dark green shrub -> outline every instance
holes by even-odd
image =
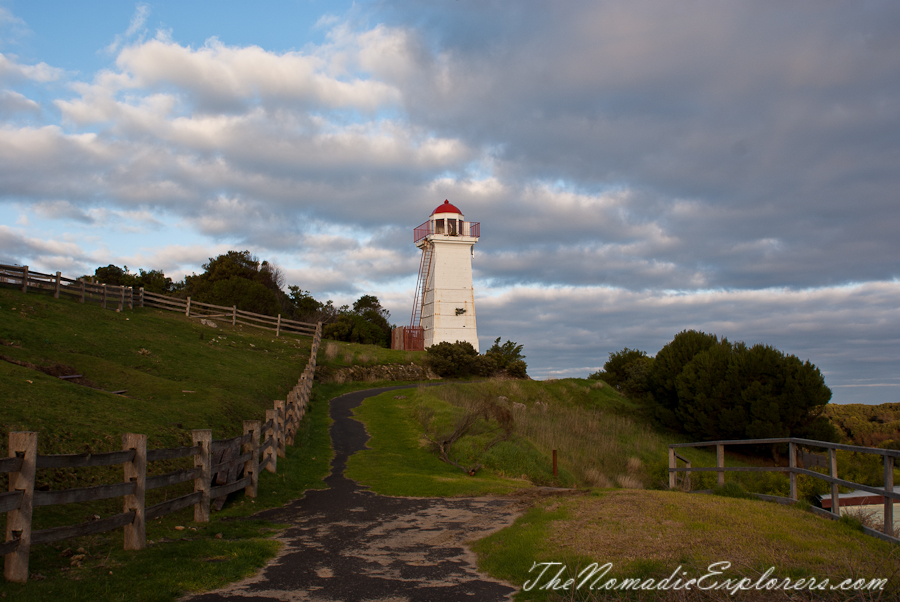
[[[690,330],[677,334],[671,342],[666,345],[656,354],[649,380],[649,386],[656,402],[668,409],[673,410],[678,406],[678,394],[676,388],[676,380],[681,374],[685,366],[699,353],[718,343],[717,335]]]
[[[474,361],[472,371],[475,374],[479,376],[489,377],[493,375],[501,369],[496,356],[492,354],[478,355]]]
[[[433,371],[440,376],[457,377],[468,375],[472,373],[478,355],[471,343],[458,341],[454,343],[441,342],[428,348],[426,352],[426,361]]]
[[[497,337],[492,346],[485,354],[493,357],[498,365],[499,369],[506,369],[512,362],[525,359],[521,352],[524,346],[508,340],[502,345],[500,345],[501,337]]]
[[[345,313],[338,316],[333,323],[326,325],[323,329],[323,337],[327,339],[349,342],[385,346],[387,340],[383,330],[376,325],[368,321],[362,316],[352,313]]]
[[[525,362],[521,360],[515,360],[508,365],[506,369],[507,374],[512,377],[517,378],[527,378],[527,366]]]

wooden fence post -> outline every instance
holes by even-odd
[[[107,285],[104,283],[101,284],[102,288],[102,308],[106,309],[107,305]]]
[[[125,299],[125,286],[123,285],[122,284],[121,289],[119,303],[119,311],[124,311]]]
[[[200,474],[194,479],[194,492],[201,492],[201,499],[194,505],[194,522],[209,522],[210,507],[211,453],[212,431],[208,429],[197,429],[192,431],[193,445],[202,447],[200,453],[194,457],[194,467],[200,469]]]
[[[243,434],[251,433],[251,441],[243,446],[243,453],[252,452],[251,459],[244,463],[244,476],[251,475],[251,481],[249,485],[245,487],[245,496],[252,498],[257,497],[259,464],[259,443],[261,424],[260,420],[253,420],[249,421],[243,421]]]
[[[264,451],[264,462],[272,458],[270,463],[267,463],[266,470],[272,473],[277,473],[277,413],[277,409],[265,410],[265,419],[267,423],[271,421],[272,425],[263,433],[263,443],[267,442],[271,439],[273,444]]]
[[[18,548],[5,556],[4,570],[5,578],[9,581],[22,583],[27,582],[31,539],[34,485],[36,466],[38,433],[34,432],[13,431],[9,433],[9,457],[20,456],[24,460],[18,472],[9,473],[9,491],[23,491],[23,496],[18,509],[9,511],[7,515],[6,541],[19,540]]]
[[[140,286],[139,293],[139,305],[142,309],[144,306],[144,288]]]
[[[276,331],[276,337],[280,336],[281,318],[281,314],[278,314],[277,318]]]
[[[186,306],[186,314],[185,312],[186,317],[190,317],[190,315],[191,297],[189,296],[187,297]]]
[[[669,446],[669,489],[675,489],[677,484],[676,479],[677,474],[674,470],[677,466],[675,454],[675,449]]]
[[[83,305],[85,303],[86,283],[84,279],[82,279],[81,282],[81,294],[80,301]]]
[[[838,484],[833,482],[831,484],[832,506],[832,513],[840,517],[840,505],[838,489]],[[829,474],[833,479],[838,477],[836,448],[829,448],[829,467],[830,469]]]
[[[57,270],[55,280],[55,285],[54,298],[59,299],[60,292],[61,278],[61,272]]]
[[[282,458],[286,457],[285,442],[285,401],[281,400],[276,400],[274,403],[274,407],[277,412],[276,444],[277,455]]]
[[[27,265],[23,266],[22,287],[22,292],[27,294],[27,289],[28,277],[29,269]]]
[[[720,470],[717,471],[717,484],[720,486],[724,486],[725,482],[725,473],[724,468],[725,464],[724,453],[724,444],[717,444],[717,466]]]
[[[122,435],[123,450],[135,449],[135,456],[132,462],[124,462],[124,482],[135,482],[135,489],[133,494],[124,496],[124,512],[135,511],[133,523],[124,526],[124,550],[140,550],[146,547],[145,503],[147,462],[147,435],[127,433]]]
[[[887,492],[893,492],[894,488],[894,476],[893,472],[894,466],[894,458],[890,456],[884,455],[884,487]],[[891,536],[894,536],[893,521],[893,510],[894,500],[885,496],[884,511],[884,533]]]
[[[285,447],[293,444],[293,409],[292,396],[291,392],[288,392],[284,404],[284,441]]]
[[[236,305],[233,306],[232,321],[232,326],[235,326],[236,324],[236,311],[237,313]]]
[[[797,467],[797,457],[798,449],[796,444],[790,441],[789,446],[789,466],[791,470],[789,474],[790,486],[790,498],[796,502],[798,499],[798,476],[795,470]]]

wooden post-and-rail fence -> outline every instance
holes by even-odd
[[[900,451],[842,444],[797,438],[769,438],[771,439],[730,440],[674,444],[669,444],[669,487],[674,490],[678,485],[677,473],[684,473],[681,486],[686,491],[690,490],[690,472],[717,471],[717,485],[725,485],[725,473],[731,471],[768,471],[789,473],[790,485],[790,502],[798,501],[798,475],[805,475],[830,483],[832,504],[831,513],[819,508],[813,508],[817,513],[834,518],[840,518],[840,506],[838,487],[842,486],[877,494],[884,498],[884,525],[883,532],[865,528],[868,533],[895,542],[893,507],[894,501],[900,501],[900,493],[894,491],[894,469],[895,459],[900,457]],[[789,467],[726,467],[724,449],[726,445],[767,445],[787,443],[789,450]],[[883,487],[865,485],[838,478],[836,450],[879,455],[883,456]],[[827,475],[800,467],[798,459],[801,446],[827,449],[829,454],[829,474]],[[717,467],[692,467],[690,462],[674,450],[678,448],[716,446]],[[678,459],[686,463],[685,467],[678,467]],[[755,494],[762,498],[785,499]]]
[[[195,522],[209,522],[211,502],[243,489],[247,497],[256,497],[260,470],[276,473],[278,457],[284,457],[286,445],[293,445],[296,433],[309,402],[322,328],[320,323],[316,328],[309,360],[303,374],[284,400],[275,401],[274,408],[265,412],[265,421],[251,420],[243,422],[243,436],[213,441],[211,429],[192,430],[193,446],[165,449],[147,450],[147,434],[128,434],[122,435],[122,451],[93,454],[56,455],[38,455],[38,432],[10,432],[9,437],[9,458],[0,459],[0,473],[9,473],[9,491],[0,495],[0,512],[7,512],[6,542],[0,544],[0,554],[5,555],[4,574],[7,581],[27,582],[30,546],[124,528],[124,549],[137,551],[146,547],[146,521],[193,506]],[[116,515],[76,525],[32,531],[33,511],[36,507],[107,499],[123,497],[123,511]],[[36,471],[40,469],[108,466],[123,465],[123,482],[82,488],[48,491],[34,490]],[[192,493],[148,507],[145,503],[147,491],[191,481],[195,487]],[[156,476],[147,476],[148,463],[192,456],[194,467]]]
[[[317,324],[285,319],[280,314],[274,317],[241,310],[234,306],[229,307],[199,302],[188,297],[184,299],[153,293],[140,288],[135,290],[131,287],[102,284],[64,277],[58,271],[54,275],[31,271],[28,266],[13,266],[0,264],[0,284],[12,284],[25,293],[30,289],[52,291],[54,299],[64,295],[77,298],[81,303],[91,302],[100,304],[105,309],[113,305],[120,311],[137,307],[151,307],[181,312],[190,318],[229,318],[233,326],[240,324],[273,331],[277,337],[284,332],[301,335],[314,336]]]

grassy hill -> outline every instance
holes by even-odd
[[[239,435],[243,419],[258,419],[295,384],[309,357],[311,338],[274,337],[270,332],[220,323],[216,330],[176,313],[147,308],[118,312],[38,294],[0,288],[0,427],[0,441],[5,447],[9,430],[31,430],[39,432],[39,454],[98,452],[120,450],[122,432],[147,433],[149,449],[189,444],[191,428],[212,428],[214,439]],[[307,488],[321,487],[331,459],[327,405],[317,390],[294,446],[288,449],[277,474],[261,473],[258,499],[250,501],[239,495],[205,525],[193,525],[191,508],[150,522],[146,533],[151,547],[140,552],[123,552],[121,530],[32,548],[29,584],[0,583],[0,596],[24,600],[174,600],[185,592],[213,588],[253,572],[277,551],[278,544],[269,539],[278,527],[264,521],[227,521],[228,517],[243,516],[300,497]],[[40,507],[34,511],[34,529],[70,524],[121,512],[121,498],[87,504]],[[36,487],[56,489],[120,482],[123,470],[119,466],[88,469],[50,469],[38,471]],[[173,461],[150,463],[148,474],[158,474],[188,466]],[[148,505],[185,493],[177,488],[149,492]],[[81,374],[87,387],[54,375]],[[0,489],[7,489],[6,475],[1,476]]]
[[[534,562],[562,562],[573,568],[592,561],[614,563],[619,576],[660,576],[682,565],[694,575],[714,559],[733,561],[735,575],[755,576],[773,564],[780,576],[842,577],[849,574],[888,578],[897,592],[898,550],[862,534],[851,524],[830,523],[798,510],[755,501],[661,491],[667,482],[666,445],[683,439],[658,430],[642,417],[642,408],[596,380],[567,379],[555,381],[494,381],[413,389],[368,400],[356,411],[372,436],[370,449],[351,457],[347,475],[388,495],[435,495],[504,494],[541,485],[579,488],[585,495],[540,500],[515,525],[475,544],[483,570],[522,586]],[[13,361],[0,361],[0,442],[10,430],[38,430],[40,454],[120,450],[123,432],[148,433],[150,448],[186,444],[192,428],[212,428],[215,439],[237,435],[242,420],[258,418],[295,383],[308,358],[310,339],[273,336],[271,332],[221,322],[215,330],[177,313],[147,308],[120,312],[0,287],[0,355]],[[310,414],[277,475],[262,474],[258,500],[235,499],[207,525],[191,526],[189,510],[149,524],[147,538],[157,543],[139,554],[122,552],[120,531],[34,549],[32,559],[33,580],[24,586],[0,582],[0,593],[23,600],[68,599],[173,600],[186,591],[209,589],[252,572],[276,551],[269,537],[278,527],[263,521],[225,521],[298,498],[306,488],[320,486],[331,458],[326,400],[349,390],[376,386],[371,383],[315,385]],[[464,414],[502,396],[508,398],[515,425],[508,438],[484,451],[497,434],[496,425],[479,421],[451,448],[461,464],[481,463],[484,467],[473,477],[437,459],[427,441],[453,428]],[[319,365],[341,366],[421,362],[422,355],[329,341],[319,350]],[[121,470],[42,470],[39,485],[53,489],[121,480]],[[70,506],[40,508],[35,514],[36,528],[81,522],[86,514],[121,512],[118,500],[106,508]],[[788,482],[784,475],[741,473],[728,476],[750,490],[786,495]],[[596,594],[537,591],[520,593],[520,599],[609,599]],[[684,452],[696,466],[716,464],[712,451],[688,449]],[[83,566],[72,566],[66,553],[66,548],[86,550]],[[694,489],[712,487],[714,474],[693,475]],[[722,598],[687,596],[667,599],[758,599],[743,592],[731,597],[726,591]],[[55,374],[82,374],[87,387],[60,379]],[[553,476],[550,457],[558,450],[559,472]],[[729,457],[726,464],[735,465],[755,460]],[[173,469],[162,464],[150,468],[158,473]]]
[[[681,438],[655,430],[641,415],[640,407],[593,380],[568,379],[551,382],[498,381],[417,388],[401,395],[389,393],[368,399],[355,411],[372,437],[369,448],[349,458],[347,475],[381,494],[426,496],[505,494],[526,495],[532,485],[578,487],[582,495],[541,497],[516,524],[473,544],[483,571],[521,587],[537,576],[533,563],[556,562],[554,571],[565,565],[561,583],[592,563],[614,565],[607,578],[663,579],[677,569],[689,577],[700,578],[715,561],[732,563],[717,582],[756,580],[772,566],[774,578],[839,583],[846,579],[887,579],[884,598],[872,592],[817,590],[811,592],[731,591],[633,593],[564,589],[558,592],[537,587],[517,594],[520,600],[851,600],[895,599],[900,591],[900,548],[863,534],[854,520],[834,522],[817,517],[800,507],[788,507],[756,500],[665,491],[667,446]],[[483,445],[497,435],[495,426],[482,420],[453,446],[455,457],[463,467],[479,459],[486,467],[474,477],[440,460],[430,448],[428,437],[453,428],[478,399],[495,399],[501,395],[526,407],[515,410],[516,429],[510,438],[485,452]],[[780,474],[730,473],[726,480],[750,490],[787,495],[787,478]],[[715,466],[713,451],[687,449],[694,466]],[[694,489],[714,487],[715,475],[707,472],[700,478],[695,474]],[[559,475],[551,475],[551,450],[559,451]],[[811,493],[813,480],[801,476],[801,491]],[[727,458],[726,465],[742,465],[752,459]],[[728,487],[722,494],[742,495],[741,488]]]

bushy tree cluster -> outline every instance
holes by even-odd
[[[442,342],[433,345],[426,350],[428,364],[435,373],[441,376],[454,378],[472,375],[489,377],[501,373],[516,378],[527,378],[527,366],[521,353],[523,346],[510,341],[501,345],[499,336],[491,348],[482,355],[478,354],[471,343],[458,341],[454,343]]]
[[[836,441],[835,427],[821,414],[832,395],[817,367],[808,361],[802,362],[795,356],[786,354],[768,345],[747,346],[743,343],[732,343],[715,335],[690,330],[681,332],[657,354],[649,373],[648,384],[654,399],[659,406],[658,415],[663,421],[694,437],[707,440],[753,438],[800,437]]]
[[[602,370],[589,375],[588,379],[601,380],[615,387],[621,392],[630,397],[641,397],[647,393],[649,375],[653,365],[653,358],[648,357],[645,351],[626,348],[620,351],[609,353],[609,357]]]
[[[167,294],[177,292],[183,286],[182,282],[174,282],[161,271],[157,270],[144,271],[141,267],[137,274],[129,272],[127,265],[122,268],[111,264],[105,267],[98,267],[94,274],[94,280],[107,285],[133,287],[134,289],[143,288],[147,291],[159,294]]]
[[[325,327],[323,331],[323,337],[334,340],[378,345],[385,347],[389,346],[392,328],[388,320],[390,316],[389,311],[382,307],[378,298],[372,295],[364,295],[354,303],[352,310],[346,306],[340,307],[333,322]]]
[[[241,252],[231,251],[213,258],[203,265],[204,273],[185,277],[185,294],[197,301],[225,306],[237,306],[238,309],[265,315],[291,314],[290,307],[286,296],[281,289],[284,283],[283,275],[277,267],[266,261],[261,261],[247,250]]]

